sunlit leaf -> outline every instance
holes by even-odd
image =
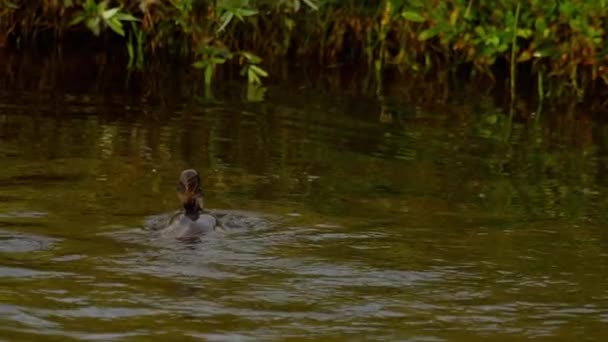
[[[303,0],[304,3],[311,8],[316,11],[318,10],[318,6],[315,2],[317,1],[309,0]]]
[[[439,26],[435,26],[421,32],[418,38],[418,39],[422,41],[427,40],[434,37],[443,31],[441,29]]]
[[[108,26],[111,29],[116,33],[122,36],[126,35],[125,34],[124,30],[123,30],[121,22],[115,18],[111,18],[106,22]]]
[[[249,52],[245,51],[244,51],[240,53],[248,60],[252,63],[257,64],[261,62],[262,60],[261,58]]]
[[[257,84],[261,84],[261,81],[256,73],[250,68],[247,73],[248,77],[248,82],[250,83]]]
[[[526,51],[522,51],[522,52],[517,59],[517,62],[524,62],[530,60],[532,57],[532,53],[528,50],[524,50]]]
[[[97,17],[93,18],[90,18],[86,20],[86,26],[91,30],[93,34],[97,36],[101,33],[100,32],[99,18]]]
[[[262,77],[267,77],[268,75],[268,73],[264,70],[258,66],[254,65],[251,65],[249,66],[250,70],[251,70],[257,74],[255,75],[258,75]]]
[[[404,11],[403,13],[402,11],[402,16],[407,20],[415,22],[423,22],[427,20],[421,15],[415,12],[411,11]]]
[[[128,13],[121,12],[115,15],[116,18],[121,21],[139,21],[139,19]]]
[[[485,43],[488,45],[494,46],[498,46],[500,43],[500,38],[497,36],[490,36],[486,38]]]
[[[118,7],[103,11],[102,16],[105,20],[106,20],[113,17],[120,9],[119,7]]]
[[[529,38],[533,35],[533,31],[530,29],[518,29],[517,32],[517,36],[520,37],[525,38],[525,39]]]
[[[453,10],[450,15],[449,20],[451,26],[455,26],[457,24],[459,16],[460,16],[460,10],[457,8]]]
[[[224,30],[226,26],[230,23],[234,16],[235,15],[231,12],[226,11],[220,18],[221,24],[217,31],[218,32],[220,32]]]

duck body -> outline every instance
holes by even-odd
[[[202,236],[211,232],[215,231],[219,224],[216,218],[203,210],[203,194],[199,175],[197,171],[193,169],[188,169],[181,172],[177,187],[177,195],[183,207],[183,211],[172,216],[160,231],[162,236],[169,237],[185,241],[196,241]]]
[[[182,213],[175,216],[164,229],[161,230],[161,235],[165,237],[169,237],[184,241],[198,240],[202,236],[216,231],[220,228],[218,220],[213,215],[207,214],[199,214],[198,217],[194,218]]]
[[[231,211],[222,211],[216,210],[211,212],[203,209],[203,194],[198,173],[194,169],[183,170],[180,176],[177,188],[177,196],[184,209],[176,212],[152,216],[144,224],[145,229],[159,232],[161,237],[172,238],[183,241],[200,241],[201,237],[215,232],[224,233],[230,230],[247,229],[266,226],[267,222],[259,216],[247,212]]]

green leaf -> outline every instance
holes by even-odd
[[[261,62],[262,60],[261,58],[251,53],[246,51],[242,51],[241,54],[250,62],[254,64],[257,64]]]
[[[460,11],[457,9],[456,9],[452,11],[449,17],[449,20],[450,26],[456,26],[458,19],[460,15]]]
[[[108,2],[108,1],[105,0],[96,5],[98,11],[101,15],[105,10],[107,6]],[[93,4],[96,2],[92,1]]]
[[[284,22],[287,29],[291,31],[295,26],[295,21],[292,19],[288,17],[285,17]]]
[[[547,27],[545,19],[542,17],[540,17],[535,20],[535,28],[537,32],[543,32]]]
[[[230,23],[234,16],[235,15],[231,12],[227,11],[220,17],[220,21],[222,22],[221,26],[218,28],[217,32],[220,32],[224,30],[226,26]]]
[[[423,16],[415,12],[411,11],[404,11],[403,13],[402,11],[402,16],[407,20],[415,22],[425,22],[426,20]]]
[[[111,9],[103,11],[102,16],[105,20],[107,20],[113,17],[120,9],[120,7],[116,7]]]
[[[261,81],[258,76],[252,69],[248,69],[247,73],[248,77],[248,82],[254,84],[261,84]]]
[[[133,41],[132,34],[129,34],[129,36],[128,40],[126,44],[128,54],[130,62],[134,60],[135,54],[133,46]]]
[[[563,2],[565,3],[560,3],[559,10],[566,18],[569,18],[573,16],[577,9],[575,4],[574,6],[574,3],[568,2]]]
[[[422,41],[427,40],[434,37],[440,33],[442,32],[441,27],[439,26],[435,26],[421,32],[418,38],[418,39]]]
[[[555,48],[554,50],[553,46],[542,46],[544,47],[540,47],[534,52],[533,57],[536,58],[542,58],[550,56],[554,54],[555,52]]]
[[[97,5],[94,0],[86,0],[86,1],[83,7],[86,10],[93,10],[97,9]]]
[[[117,19],[121,21],[140,21],[140,20],[129,13],[119,12],[116,16]]]
[[[521,37],[525,39],[529,38],[533,35],[533,31],[530,29],[518,29],[516,33],[518,37]]]
[[[194,68],[200,69],[205,68],[209,63],[208,61],[204,60],[200,60],[198,61],[197,61],[192,64]]]
[[[426,3],[426,1],[424,0],[409,0],[409,6],[411,6],[415,8],[423,8]]]
[[[84,14],[80,13],[70,21],[69,26],[72,26],[81,22],[84,20],[85,20],[86,16]]]
[[[500,39],[498,36],[494,35],[492,36],[488,36],[485,40],[485,44],[487,45],[494,46],[498,46],[500,43]]]
[[[304,3],[311,8],[316,11],[318,11],[318,7],[314,0],[303,0]]]
[[[99,21],[100,21],[98,17],[94,17],[96,18],[90,18],[86,20],[86,26],[91,30],[94,35],[98,36],[100,33],[100,28]]]
[[[250,65],[249,68],[249,70],[254,72],[255,74],[260,76],[263,77],[267,77],[268,75],[268,73],[264,70],[258,66],[254,65]]]
[[[238,13],[239,15],[244,17],[251,16],[258,14],[258,11],[253,9],[238,9],[235,14]]]
[[[526,50],[521,52],[517,59],[517,62],[524,62],[530,60],[532,57],[532,55],[529,50]]]
[[[120,21],[115,18],[111,18],[106,22],[109,27],[116,33],[124,37],[125,33],[122,27],[122,25]]]
[[[205,68],[204,73],[205,84],[209,85],[211,83],[214,71],[214,67],[212,64],[208,64]]]

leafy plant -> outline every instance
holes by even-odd
[[[129,13],[123,12],[121,7],[108,8],[108,1],[104,0],[97,4],[94,0],[86,0],[82,6],[82,10],[78,12],[70,23],[70,25],[75,25],[84,21],[86,26],[94,35],[99,36],[102,26],[106,26],[116,33],[122,36],[126,36],[122,24],[125,21],[137,21],[139,20]]]
[[[142,68],[144,63],[144,55],[145,37],[145,33],[133,22],[131,22],[131,28],[126,45],[129,58],[129,66],[130,68],[134,66],[138,68]]]
[[[198,69],[202,69],[204,73],[204,81],[206,85],[211,84],[217,66],[225,63],[227,59],[232,59],[233,54],[227,50],[214,47],[203,47],[200,52],[202,59],[199,60],[193,63],[193,66]]]
[[[530,80],[543,83],[544,97],[559,96],[566,87],[580,93],[592,82],[601,81],[608,84],[608,47],[605,43],[607,36],[608,2],[593,0],[564,0],[556,1],[534,0],[444,0],[212,0],[76,0],[30,1],[0,0],[0,41],[8,40],[19,46],[43,36],[60,38],[64,31],[82,29],[81,24],[98,37],[106,27],[124,38],[130,66],[143,66],[144,54],[166,53],[194,61],[194,66],[203,70],[206,84],[213,80],[217,67],[230,60],[241,68],[241,72],[251,84],[259,84],[268,73],[261,68],[262,59],[274,61],[287,59],[317,63],[323,66],[336,66],[348,63],[359,64],[379,76],[388,68],[398,67],[400,71],[423,75],[443,70],[455,70],[464,66],[474,75],[484,74],[492,77],[497,69],[492,67],[506,65],[505,71],[515,71],[518,65],[525,63],[531,66]]]
[[[246,75],[249,83],[254,84],[261,84],[260,77],[266,77],[268,76],[267,72],[260,67],[259,64],[262,61],[261,58],[249,52],[241,52],[240,54],[243,58],[244,65],[241,71],[241,75]]]
[[[253,8],[249,7],[249,1],[247,0],[243,1],[239,0],[220,0],[218,6],[219,21],[220,25],[216,32],[222,32],[235,17],[243,22],[245,17],[249,17],[258,14],[258,10]]]

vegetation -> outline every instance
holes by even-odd
[[[398,68],[401,72],[432,75],[438,70],[488,76],[493,79],[504,73],[510,76],[511,92],[517,90],[515,72],[526,70],[526,81],[535,80],[539,98],[561,96],[566,90],[581,95],[599,79],[608,84],[607,65],[608,49],[605,44],[608,0],[570,0],[556,1],[534,0],[250,0],[48,0],[36,1],[0,0],[0,46],[5,41],[15,47],[26,47],[49,38],[59,43],[83,38],[82,32],[88,32],[108,45],[117,42],[125,45],[130,67],[144,67],[147,58],[162,56],[180,57],[191,60],[195,68],[203,69],[205,83],[211,83],[218,65],[227,63],[240,66],[242,74],[252,83],[258,83],[267,75],[264,66],[283,60],[329,66],[352,64],[367,66],[379,76],[388,68]]]

